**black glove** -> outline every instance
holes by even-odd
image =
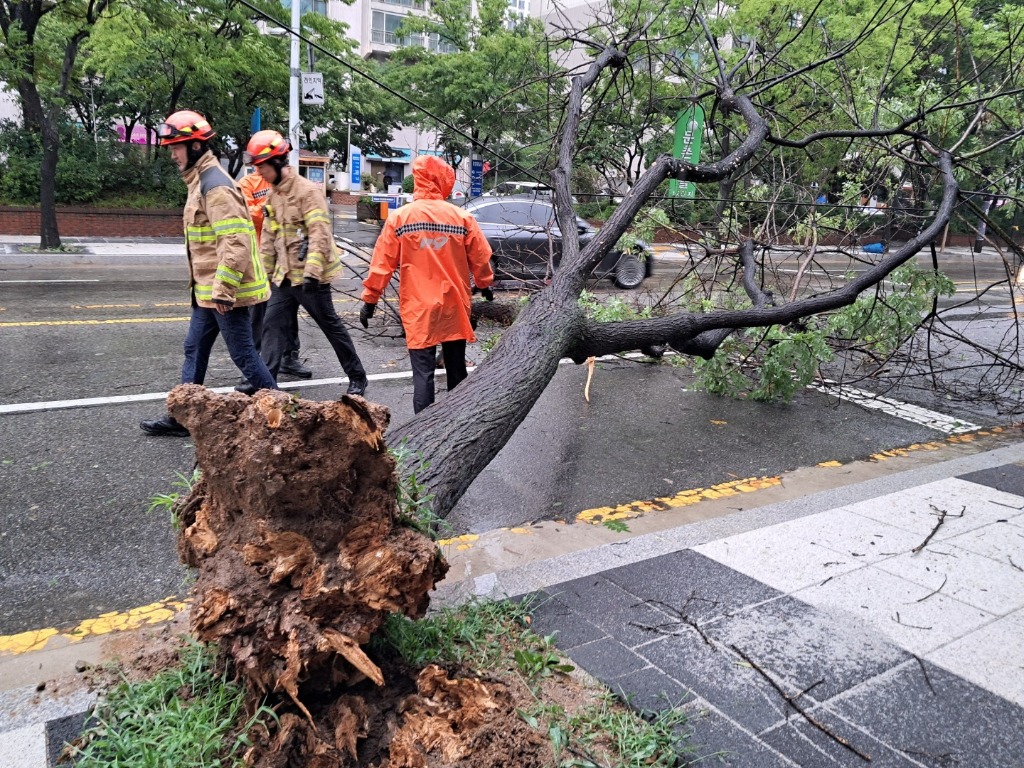
[[[303,282],[302,289],[304,293],[314,293],[319,290],[320,283],[316,278],[305,276]]]
[[[368,328],[368,320],[373,317],[376,308],[376,304],[364,302],[359,314],[359,319],[361,324],[364,328]]]
[[[490,287],[482,289],[481,294],[485,301],[490,302],[494,301],[494,295],[492,290]]]

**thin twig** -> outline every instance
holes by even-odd
[[[872,758],[855,747],[850,742],[834,733],[822,723],[814,718],[795,702],[796,697],[790,696],[773,678],[748,655],[735,645],[730,645],[731,649],[735,652],[766,680],[784,699],[788,704],[802,716],[805,720],[824,734],[862,759],[867,762],[871,762]]]
[[[929,505],[933,509],[939,512],[940,514],[937,522],[932,530],[921,544],[910,551],[914,554],[917,554],[925,548],[943,524],[949,514],[947,510],[939,509],[933,505]],[[966,510],[966,506],[964,506],[959,514],[952,517],[963,517]]]
[[[934,627],[929,626],[927,627],[915,625],[912,625],[902,622],[900,618],[899,612],[897,611],[894,619],[897,623],[903,626],[910,628],[925,630],[930,630]]]
[[[913,657],[917,662],[925,679],[926,683],[933,695],[937,695],[929,676],[926,668],[922,659],[915,654]]]
[[[1018,565],[1013,561],[1012,556],[1008,556],[1008,560],[1010,565],[1014,568],[1019,571],[1024,572],[1024,568]]]
[[[717,649],[710,637],[704,631],[686,612],[688,605],[695,600],[710,603],[713,607],[718,605],[717,601],[708,600],[697,596],[695,592],[692,592],[681,609],[677,609],[661,601],[653,600],[649,601],[645,601],[646,604],[658,606],[677,618],[681,624],[682,623],[690,627],[697,632],[707,645],[716,651]],[[670,626],[668,625],[658,625],[661,626]]]
[[[918,603],[922,602],[926,600],[930,597],[940,592],[945,585],[948,579],[948,575],[945,575],[942,584],[936,589],[932,592],[917,600]]]

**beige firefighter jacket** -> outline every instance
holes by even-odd
[[[328,284],[340,274],[342,263],[334,241],[327,201],[321,188],[292,171],[273,187],[267,199],[265,219],[260,244],[260,251],[265,271],[272,274],[273,284],[280,285],[286,277],[293,285],[301,285],[306,276]]]
[[[226,303],[238,308],[265,302],[269,296],[269,283],[258,253],[255,232],[244,198],[212,152],[207,152],[182,176],[189,189],[184,211],[184,226],[190,270],[190,285],[198,306],[214,309],[216,303]]]

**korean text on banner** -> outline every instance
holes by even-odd
[[[673,151],[673,156],[685,160],[690,163],[696,165],[699,161],[702,144],[705,116],[703,109],[698,105],[694,105],[680,112],[677,121]],[[683,185],[678,180],[672,179],[669,185],[669,196],[693,199],[696,194],[696,183],[688,182]]]

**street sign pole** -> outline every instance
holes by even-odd
[[[299,38],[301,21],[301,0],[291,0],[291,24],[292,30],[290,56],[289,132],[288,138],[291,142],[291,151],[289,157],[289,163],[297,172],[299,165],[299,148],[298,135],[300,120],[299,104],[300,98],[300,42]]]

